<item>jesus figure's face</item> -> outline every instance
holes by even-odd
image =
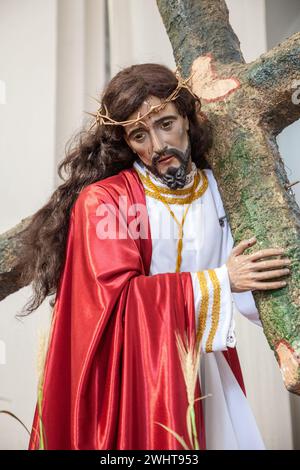
[[[191,150],[188,132],[189,126],[188,118],[180,115],[174,103],[170,101],[163,109],[157,112],[152,112],[139,122],[124,126],[125,132],[125,139],[130,148],[136,153],[147,168],[158,177],[172,189],[183,187],[185,183],[187,174],[191,169]],[[149,111],[151,107],[161,103],[160,98],[153,96],[149,96],[143,103],[138,110],[128,117],[128,120],[136,119],[139,115],[142,116]]]

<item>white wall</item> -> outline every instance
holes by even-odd
[[[155,0],[108,0],[109,4],[109,9],[111,52],[111,69],[112,75],[116,74],[120,69],[135,63],[142,63],[153,62],[162,63],[172,68],[176,68],[173,56],[171,44],[167,35],[160,15]]]
[[[6,94],[5,104],[0,104],[0,154],[1,158],[0,189],[1,212],[0,227],[1,232],[10,228],[23,218],[35,212],[49,197],[54,187],[54,166],[56,103],[56,2],[52,0],[12,0],[8,1],[0,0],[0,79],[5,82]],[[47,324],[49,309],[45,303],[32,317],[21,322],[15,319],[15,314],[20,311],[30,293],[30,289],[26,288],[0,302],[0,338],[4,343],[6,351],[5,363],[0,365],[0,409],[5,409],[14,413],[29,427],[31,426],[35,400],[37,375],[36,370],[37,330]],[[0,449],[27,447],[28,436],[21,426],[10,417],[0,414]]]
[[[0,106],[1,131],[0,144],[1,166],[1,210],[0,230],[3,231],[13,226],[23,217],[38,209],[42,201],[48,197],[53,186],[54,161],[53,160],[55,135],[56,41],[54,27],[56,20],[56,3],[52,0],[25,0],[0,0],[0,79],[4,81],[6,86],[6,104]],[[20,199],[20,194],[27,195]]]
[[[84,112],[94,112],[97,104],[93,98],[99,98],[105,83],[104,18],[104,0],[58,0],[57,5],[58,10],[57,21],[57,91],[56,136],[56,162],[62,161],[64,155],[66,142],[80,129],[84,121],[90,117]]]
[[[265,0],[238,0],[240,1],[232,0],[226,0],[226,3],[229,10],[229,17],[231,25],[238,37],[240,42],[240,46],[246,62],[249,62],[256,59],[261,54],[266,51],[266,38],[265,15]]]

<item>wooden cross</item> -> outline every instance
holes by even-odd
[[[240,51],[239,41],[230,24],[228,11],[225,0],[156,0],[171,42],[176,62],[186,76],[192,73],[192,89],[202,100],[202,109],[212,124],[213,145],[207,157],[218,183],[235,242],[256,236],[258,242],[253,250],[270,247],[283,247],[292,262],[291,271],[287,287],[274,291],[255,291],[254,296],[261,318],[265,335],[279,363],[286,389],[300,395],[300,211],[291,188],[296,182],[289,183],[275,138],[282,130],[300,117],[300,32],[294,35],[254,61],[246,64]]]

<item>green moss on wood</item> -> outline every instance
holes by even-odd
[[[289,75],[293,71],[299,74],[300,66],[300,46],[296,46],[290,50],[282,51],[282,54],[276,54],[256,63],[251,67],[250,67],[247,75],[249,84],[255,87],[267,88],[274,85],[275,83],[280,84],[280,81],[285,79],[288,71]]]
[[[261,314],[265,334],[272,349],[274,349],[279,340],[285,339],[300,355],[299,341],[300,331],[300,310],[299,299],[294,301],[291,292],[300,287],[300,240],[298,232],[292,229],[293,223],[287,212],[288,195],[276,204],[276,195],[280,189],[280,184],[284,182],[282,178],[277,181],[275,168],[270,168],[270,163],[262,147],[252,134],[242,129],[237,129],[233,137],[229,152],[217,163],[216,168],[222,181],[222,187],[227,189],[225,199],[229,199],[228,194],[234,194],[234,201],[229,201],[228,205],[230,209],[230,223],[236,243],[242,240],[255,235],[258,243],[250,250],[246,250],[245,254],[253,252],[263,248],[278,247],[286,248],[286,254],[292,261],[292,275],[286,278],[288,282],[287,287],[271,291],[260,291],[253,294]],[[283,223],[287,218],[287,224]]]

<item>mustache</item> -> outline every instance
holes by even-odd
[[[176,148],[170,148],[166,147],[160,151],[156,152],[152,159],[152,162],[154,166],[155,166],[162,157],[173,156],[177,157],[181,162],[184,161],[185,153],[181,151]]]

